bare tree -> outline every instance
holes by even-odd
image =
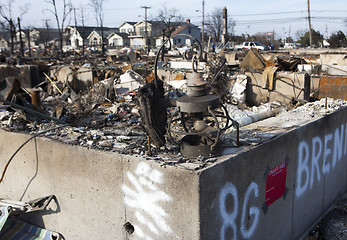
[[[16,23],[15,18],[13,18],[12,12],[13,8],[14,0],[7,0],[6,4],[0,3],[0,16],[6,21],[2,22],[1,21],[2,26],[5,30],[9,31],[11,40],[11,52],[13,55],[14,51],[14,44],[16,37]],[[29,4],[25,4],[24,6],[20,7],[20,17],[16,18],[20,21],[21,17],[26,13],[29,7]]]
[[[82,36],[82,55],[84,55],[85,41],[85,19],[86,21],[85,16],[85,9],[83,5],[82,4],[81,2],[80,7],[80,18],[82,29],[81,38]]]
[[[179,10],[175,8],[172,8],[168,9],[164,4],[163,9],[159,10],[157,17],[156,16],[155,20],[160,21],[165,25],[165,29],[163,29],[163,38],[164,36],[168,38],[169,38],[174,30],[173,25],[174,22],[182,22],[185,20],[184,19],[183,15],[179,14]]]
[[[44,0],[49,4],[50,4],[53,9],[48,9],[49,13],[50,11],[54,16],[56,20],[59,36],[60,46],[60,50],[62,56],[63,54],[63,37],[64,25],[67,18],[72,11],[72,6],[71,1],[67,0],[63,0],[63,8],[61,20],[60,21],[56,0]]]
[[[45,31],[42,31],[40,35],[41,40],[44,42],[44,55],[46,55],[48,46],[48,42],[50,38],[50,34],[49,27],[50,29],[49,23],[50,19],[44,19],[42,20],[44,23]]]
[[[207,21],[206,25],[207,33],[212,36],[215,42],[220,42],[222,33],[223,25],[223,9],[221,8],[215,8],[207,17]],[[235,22],[230,19],[228,19],[228,23],[227,24],[228,28],[228,32],[231,33],[234,31],[235,23]]]
[[[100,28],[101,30],[102,46],[102,50],[103,54],[105,53],[105,49],[104,34],[103,24],[104,20],[103,8],[104,0],[89,0],[90,2],[91,7],[93,8],[95,17],[97,22],[97,24]]]

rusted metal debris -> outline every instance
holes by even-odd
[[[322,76],[320,80],[319,89],[319,93],[318,97],[320,98],[331,97],[335,99],[342,99],[347,100],[347,77],[337,76]]]

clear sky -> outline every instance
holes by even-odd
[[[276,37],[282,37],[290,36],[295,39],[297,38],[297,31],[307,31],[308,27],[307,18],[307,0],[289,0],[285,1],[261,0],[248,0],[244,1],[228,0],[205,0],[205,19],[207,22],[207,16],[216,8],[227,8],[229,17],[236,23],[234,34],[254,34],[258,32],[270,32],[275,31]],[[134,0],[123,1],[119,0],[104,0],[104,25],[110,27],[117,27],[125,21],[139,21],[144,19],[145,11],[141,6],[149,6],[148,15],[149,19],[157,16],[159,11],[165,4],[168,9],[174,8],[178,9],[178,12],[186,18],[190,18],[192,23],[201,26],[202,14],[202,0]],[[343,22],[347,17],[347,0],[311,0],[310,3],[312,22],[312,27],[325,36],[330,35],[338,30],[342,30],[347,36],[347,22]],[[51,19],[49,23],[51,27],[55,27],[55,21],[52,14],[45,9],[52,9],[50,5],[44,0],[13,0],[13,15],[18,14],[19,8],[25,4],[30,4],[29,10],[22,18],[22,24],[25,26],[44,27],[44,19]],[[96,21],[88,0],[71,0],[76,9],[77,20],[79,19],[81,6],[86,9],[86,24],[96,26]],[[68,24],[74,25],[73,13],[67,23]],[[2,4],[9,0],[1,0]],[[57,9],[62,9],[59,4]],[[59,3],[63,0],[55,0]]]

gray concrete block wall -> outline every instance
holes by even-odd
[[[240,155],[231,158],[207,169],[200,171],[200,195],[201,239],[298,239],[318,220],[347,189],[347,124],[347,108],[276,138]],[[267,207],[265,200],[268,171],[284,163],[286,163],[285,191],[283,195]]]

